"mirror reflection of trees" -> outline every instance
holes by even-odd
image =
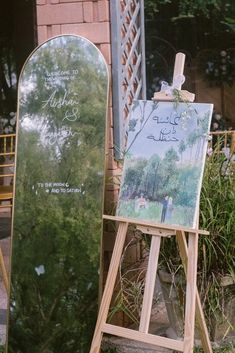
[[[17,95],[17,83],[19,74],[23,64],[29,54],[35,46],[36,35],[35,34],[36,27],[34,22],[35,18],[34,12],[36,4],[34,0],[22,0],[22,1],[13,0],[9,1],[2,1],[0,15],[0,134],[8,134],[15,133],[15,127],[16,116],[15,118]]]
[[[107,72],[105,63],[97,49],[90,43],[83,39],[73,36],[63,36],[51,40],[36,50],[24,67],[20,82],[20,118],[18,151],[12,266],[12,280],[9,331],[9,353],[78,352],[87,352],[95,324],[97,309],[99,257],[103,188],[105,127],[107,88]],[[50,98],[55,91],[54,100]]]
[[[16,117],[15,119],[16,103],[16,84],[15,65],[13,56],[13,52],[12,48],[7,45],[7,40],[4,38],[0,38],[0,134],[7,133],[13,133],[15,130],[15,125]]]

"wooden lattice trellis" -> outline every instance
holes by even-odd
[[[122,154],[124,143],[124,139],[127,121],[133,99],[146,99],[145,67],[144,38],[144,0],[110,0],[111,13],[112,55],[112,69],[113,105],[114,129],[114,146],[116,159],[122,158]]]

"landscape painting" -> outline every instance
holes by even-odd
[[[123,174],[117,211],[118,216],[159,223],[195,228],[202,180],[207,148],[208,135],[213,108],[213,104],[201,103],[187,103],[144,101],[134,101],[129,122],[128,141],[125,153]]]

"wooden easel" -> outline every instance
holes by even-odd
[[[2,275],[3,281],[7,294],[9,294],[9,283],[8,276],[5,264],[3,255],[2,250],[0,245],[0,268]]]
[[[105,333],[149,344],[152,346],[168,348],[186,353],[192,353],[194,345],[195,314],[198,321],[202,344],[205,353],[212,353],[212,350],[201,304],[196,284],[197,270],[198,242],[198,238],[199,234],[208,235],[207,231],[182,227],[140,221],[133,219],[104,215],[103,219],[115,221],[119,223],[115,244],[104,291],[100,306],[97,322],[91,346],[90,353],[99,353],[103,334]],[[154,290],[161,241],[161,237],[168,237],[175,236],[179,247],[180,256],[182,260],[186,275],[186,295],[185,314],[184,337],[182,341],[159,336],[148,333],[149,329],[150,319]],[[108,313],[112,297],[124,245],[129,224],[134,224],[142,233],[152,235],[149,258],[146,277],[144,294],[139,327],[139,331],[108,324],[107,321]],[[178,75],[183,73],[184,63],[185,58],[184,54],[179,53],[176,57],[174,76]],[[160,92],[161,100],[171,101],[173,97],[167,96],[164,92]],[[187,91],[183,91],[183,98],[187,97],[194,100],[194,96]],[[185,233],[188,233],[188,244],[187,242]],[[153,99],[159,99],[156,93]]]

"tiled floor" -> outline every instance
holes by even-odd
[[[7,296],[5,288],[3,283],[1,279],[0,284],[0,344],[4,344],[5,343],[6,333],[6,328],[7,310]]]
[[[4,344],[5,343],[6,333],[6,326],[7,308],[7,297],[5,289],[2,280],[0,283],[0,344]]]
[[[10,243],[10,233],[11,217],[10,212],[6,209],[1,209],[0,216],[0,244],[1,248],[4,258],[6,268],[9,274],[9,265]],[[0,272],[0,344],[4,344],[5,343],[6,335],[6,330],[7,310],[7,294],[2,280],[1,271]]]

